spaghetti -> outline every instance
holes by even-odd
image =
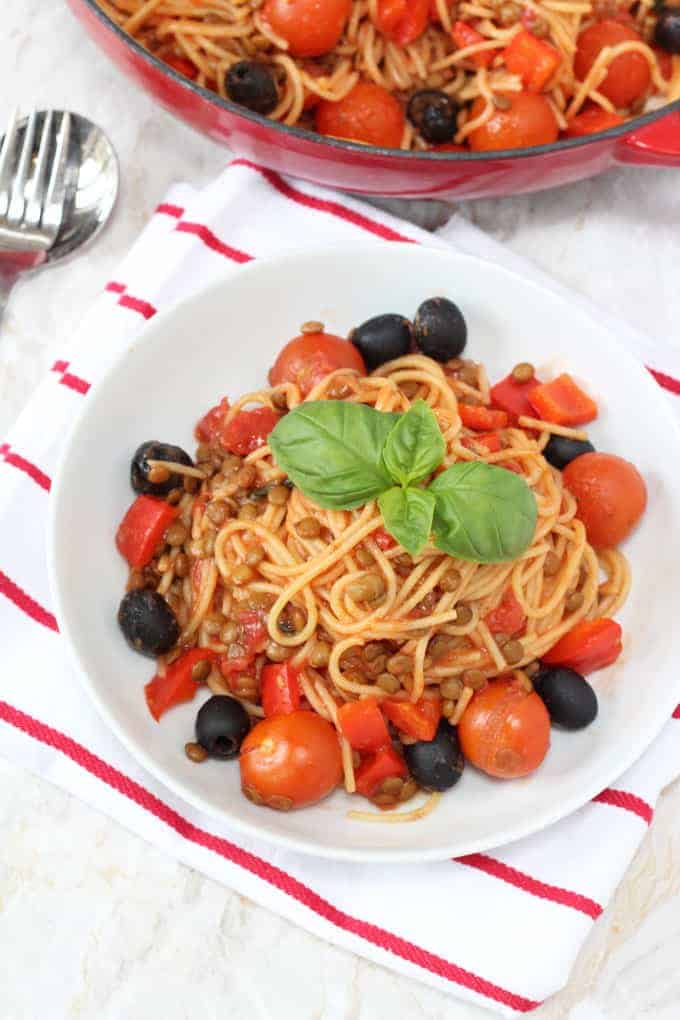
[[[535,409],[556,396],[590,402],[567,375],[545,386],[534,379],[532,365],[517,366],[518,391],[511,376],[491,390],[483,365],[455,358],[441,364],[420,353],[408,353],[365,375],[355,367],[361,360],[354,346],[319,330],[288,344],[329,345],[342,364],[313,384],[277,360],[273,386],[216,406],[200,421],[195,467],[179,449],[148,444],[144,469],[156,485],[176,485],[162,502],[152,499],[154,515],[168,510],[173,522],[143,567],[124,525],[144,495],[126,516],[118,536],[119,548],[133,565],[128,591],[155,589],[173,612],[179,630],[146,693],[154,715],[193,694],[196,682],[239,703],[251,719],[288,716],[302,706],[337,732],[345,790],[366,795],[382,808],[410,799],[418,788],[398,757],[386,763],[385,784],[365,782],[366,739],[343,724],[343,708],[361,703],[368,707],[364,725],[387,735],[382,712],[395,724],[407,752],[409,742],[432,739],[441,716],[453,727],[464,725],[476,695],[494,681],[514,684],[513,693],[533,698],[531,679],[545,659],[581,629],[608,623],[626,599],[632,578],[625,557],[617,548],[592,548],[577,500],[547,457],[554,442],[592,449],[583,430],[520,414],[515,423],[495,407],[530,385],[545,392],[531,404]],[[491,563],[453,557],[428,539],[417,554],[408,554],[389,532],[376,500],[351,510],[323,509],[289,481],[266,440],[274,427],[304,403],[316,407],[326,401],[340,401],[402,416],[423,402],[443,440],[444,454],[437,472],[477,461],[514,474],[525,482],[537,506],[533,537],[514,559]],[[264,801],[244,780],[244,789],[258,804]],[[277,793],[274,806],[292,806]],[[495,432],[481,432],[487,417]],[[612,661],[599,650],[599,665]]]
[[[437,139],[409,118],[403,118],[401,148],[427,150],[446,140],[464,145],[513,97],[525,91],[542,93],[560,131],[570,133],[570,122],[586,108],[611,116],[584,130],[600,130],[662,103],[680,99],[680,59],[651,46],[656,16],[652,0],[626,0],[621,5],[598,0],[500,0],[464,0],[455,6],[447,0],[433,0],[421,26],[408,33],[392,27],[381,0],[348,0],[348,16],[340,23],[340,37],[330,49],[312,57],[295,56],[299,48],[271,26],[269,6],[276,0],[96,0],[105,13],[149,51],[201,85],[229,99],[227,76],[229,69],[245,60],[267,65],[276,84],[277,99],[267,111],[274,120],[324,132],[315,119],[316,106],[343,102],[359,82],[368,82],[396,96],[405,109],[411,96],[423,90],[437,90],[454,101],[457,118],[449,137]],[[581,32],[606,18],[624,20],[630,31],[625,41],[603,45],[580,79],[575,69]],[[637,94],[621,101],[600,91],[611,67],[618,60],[619,75],[627,73],[620,61],[640,58],[650,69]],[[538,48],[520,66],[507,56],[509,46],[520,32]],[[532,83],[532,61],[540,60],[543,43],[555,57],[555,67]],[[395,145],[394,138],[363,136],[359,125],[355,133],[343,136],[375,144]],[[509,137],[505,147],[541,143],[535,140]]]

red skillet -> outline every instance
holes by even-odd
[[[194,127],[237,152],[282,173],[352,192],[389,196],[452,199],[507,195],[549,188],[592,176],[618,164],[680,167],[680,101],[599,134],[538,147],[494,153],[417,153],[375,148],[326,138],[278,123],[231,104],[173,71],[114,25],[93,0],[67,0],[96,42],[127,74],[158,99],[159,103]]]

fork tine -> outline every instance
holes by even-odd
[[[10,223],[20,223],[23,217],[26,203],[26,185],[33,155],[37,115],[35,109],[30,114],[24,132],[23,143],[16,172],[14,177],[8,215]]]
[[[47,163],[49,152],[52,132],[53,118],[53,112],[49,110],[44,119],[37,158],[33,175],[29,185],[25,216],[26,225],[33,229],[39,227],[46,195],[47,171]]]
[[[13,112],[5,134],[3,144],[0,150],[0,216],[4,216],[9,206],[10,194],[10,187],[13,177],[13,169],[16,159],[16,155],[18,135],[19,110],[17,106]]]
[[[66,166],[68,157],[71,127],[71,118],[69,112],[64,112],[57,138],[56,148],[42,218],[42,228],[57,232],[62,223],[66,193]]]

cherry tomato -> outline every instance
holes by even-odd
[[[373,534],[373,539],[378,547],[382,551],[387,551],[393,548],[397,545],[396,539],[383,528],[378,528]]]
[[[564,483],[576,498],[578,518],[584,523],[589,542],[597,548],[608,548],[618,545],[632,532],[646,508],[647,494],[645,482],[635,467],[629,462],[615,455],[593,452],[577,457],[564,469],[562,476]]]
[[[202,443],[211,444],[217,441],[221,433],[224,418],[229,408],[229,403],[226,397],[219,404],[209,410],[198,422],[195,429],[195,435],[197,440]]]
[[[198,75],[198,71],[197,67],[185,58],[174,54],[170,54],[164,58],[164,62],[174,70],[192,80],[196,79]]]
[[[405,116],[402,106],[395,96],[379,86],[369,82],[359,81],[345,97],[338,102],[322,101],[316,109],[316,131],[321,134],[382,147],[399,148],[405,125]]]
[[[263,17],[275,33],[287,41],[289,46],[288,53],[294,57],[311,57],[320,56],[332,50],[338,42],[343,32],[350,13],[352,4],[351,0],[266,0],[263,10]]]
[[[425,30],[428,23],[430,10],[430,0],[377,0],[376,26],[382,32],[401,46],[405,46],[415,41]]]
[[[256,408],[238,412],[223,430],[220,444],[230,452],[244,457],[266,444],[269,435],[280,419],[279,415],[266,405]]]
[[[442,144],[434,145],[431,147],[432,151],[441,152],[464,152],[469,151],[465,145],[453,143],[444,143]]]
[[[628,52],[616,57],[609,66],[606,76],[597,87],[598,91],[607,98],[617,107],[627,107],[646,92],[649,87],[651,78],[648,62],[642,54],[637,52]],[[617,20],[606,19],[590,26],[580,33],[577,43],[577,49],[574,60],[574,71],[578,80],[583,81],[603,48],[615,46],[628,41],[643,42],[642,38],[634,28]]]
[[[559,131],[557,121],[548,101],[543,95],[522,92],[505,94],[511,106],[505,110],[497,109],[485,124],[471,132],[467,139],[472,151],[489,151],[536,146],[556,142]],[[479,96],[473,104],[470,114],[471,120],[479,116],[485,108],[485,100]]]
[[[536,770],[544,759],[550,745],[550,718],[544,703],[535,692],[529,692],[515,679],[498,679],[475,693],[463,715],[458,727],[458,734],[463,754],[473,765],[492,776],[507,779],[525,776]]]
[[[298,336],[292,340],[282,349],[269,373],[269,382],[274,387],[286,382],[295,383],[300,389],[302,396],[305,396],[329,374],[339,369],[350,369],[366,375],[366,367],[360,354],[353,344],[339,337],[324,333],[311,333]]]
[[[285,715],[275,715],[256,724],[241,745],[240,766],[242,787],[246,796],[255,803],[283,810],[311,805],[326,797],[339,783],[343,773],[340,746],[334,726],[311,711],[296,711]]]

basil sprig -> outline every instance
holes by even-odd
[[[529,546],[534,534],[538,509],[532,492],[520,475],[479,461],[460,462],[447,469],[425,488],[423,483],[443,461],[446,447],[434,413],[424,401],[418,399],[404,415],[380,412],[369,406],[341,401],[305,402],[281,418],[268,440],[277,464],[307,497],[324,509],[352,509],[377,499],[386,529],[412,556],[418,554],[434,534],[435,546],[454,557],[488,564],[516,558]]]

